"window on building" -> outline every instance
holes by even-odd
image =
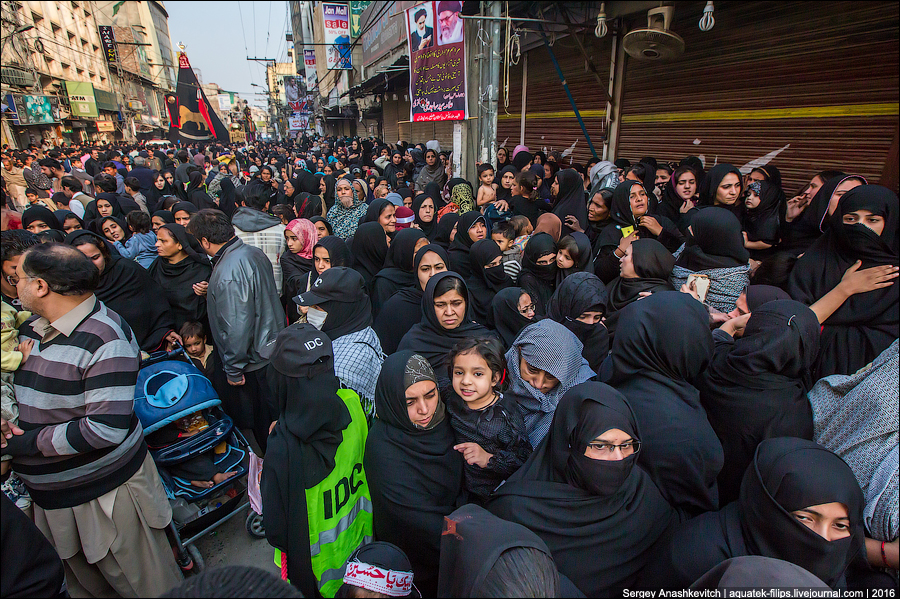
[[[60,25],[51,21],[50,24],[53,35],[57,35],[61,30],[62,29]]]
[[[43,24],[43,20],[44,18],[40,13],[32,12],[31,14],[33,23],[37,26],[38,26]]]

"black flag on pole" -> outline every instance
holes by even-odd
[[[185,53],[179,52],[179,69],[176,93],[166,97],[170,121],[169,139],[173,141],[180,140],[184,143],[217,140],[223,143],[228,143],[230,139],[227,129],[213,110],[201,88]]]

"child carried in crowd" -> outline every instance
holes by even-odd
[[[515,400],[504,398],[502,391],[508,385],[506,363],[502,346],[495,338],[470,338],[459,342],[450,354],[449,372],[452,383],[452,390],[447,405],[457,442],[453,449],[462,453],[466,463],[464,469],[466,490],[483,501],[509,476],[522,466],[533,450],[525,431],[524,416]]]
[[[26,311],[18,311],[7,302],[0,302],[1,313],[0,322],[0,348],[2,355],[0,359],[0,391],[2,398],[0,405],[0,416],[9,423],[17,425],[19,412],[14,389],[14,372],[20,368],[28,358],[33,347],[33,341],[29,339],[18,342],[18,329],[32,314]],[[0,464],[0,476],[3,480],[2,491],[21,509],[27,513],[31,505],[31,498],[22,481],[14,472],[10,473],[10,465],[11,455],[3,455]]]
[[[502,258],[502,264],[505,272],[515,282],[517,281],[521,268],[522,251],[513,245],[516,235],[516,226],[509,220],[495,223],[491,232],[491,237],[498,245],[503,253]]]
[[[158,257],[156,245],[156,235],[151,229],[151,219],[149,215],[139,210],[135,210],[126,215],[126,223],[132,233],[124,242],[118,240],[114,242],[116,249],[123,258],[136,260],[143,268],[149,268],[150,264]]]

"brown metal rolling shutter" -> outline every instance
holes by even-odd
[[[525,144],[533,151],[564,151],[577,141],[572,157],[576,162],[584,163],[591,155],[582,130],[576,118],[546,48],[542,46],[529,51],[528,62],[526,103]],[[611,42],[610,38],[599,39],[580,33],[580,39],[598,71],[603,82],[602,87],[588,67],[586,60],[572,38],[561,38],[554,44],[553,50],[589,132],[597,154],[601,156],[605,123],[606,89],[608,82]],[[523,60],[510,68],[509,115],[503,110],[502,89],[498,121],[498,144],[506,140],[506,147],[511,150],[520,142],[521,93]]]
[[[382,104],[383,132],[385,143],[394,144],[400,139],[400,135],[398,123],[399,117],[398,118],[399,101],[384,99]]]
[[[714,30],[702,33],[698,25],[704,3],[678,3],[672,29],[685,39],[686,51],[681,57],[666,63],[650,63],[629,59],[626,70],[622,125],[616,156],[635,160],[649,154],[660,160],[677,161],[687,155],[704,155],[707,167],[727,161],[738,166],[791,144],[771,162],[781,170],[788,195],[800,190],[816,171],[833,168],[863,175],[876,183],[881,177],[898,124],[898,3],[877,2],[716,2]],[[631,25],[647,23],[641,14]]]

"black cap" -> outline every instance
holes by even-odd
[[[332,301],[348,303],[360,301],[365,296],[364,281],[362,275],[352,268],[344,267],[332,267],[323,272],[313,283],[310,290],[294,297],[292,301],[302,306],[310,306]]]
[[[333,350],[331,341],[329,337],[308,323],[296,323],[280,331],[276,338],[261,348],[260,355],[263,359],[270,359],[273,367],[286,376],[297,376],[299,370],[313,365],[329,362],[333,359]]]

